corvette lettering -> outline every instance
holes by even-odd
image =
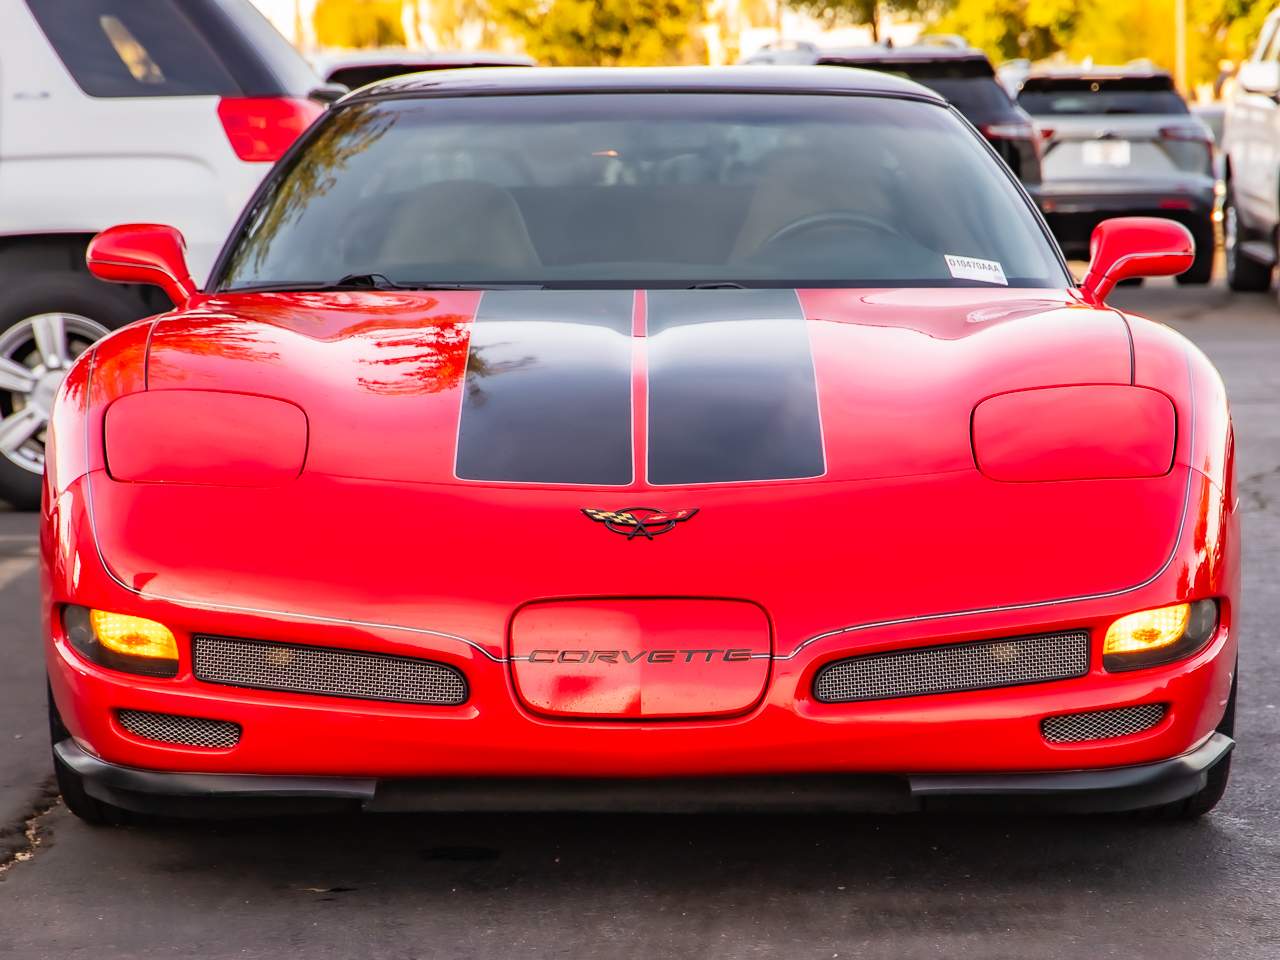
[[[683,650],[661,649],[632,651],[620,649],[534,649],[527,658],[530,663],[596,663],[629,664],[644,661],[651,663],[685,663],[742,662],[751,660],[751,650],[744,648],[708,648]]]

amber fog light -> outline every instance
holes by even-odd
[[[178,663],[176,640],[171,630],[158,622],[134,616],[75,606],[67,606],[62,614],[68,640],[74,648],[91,661],[111,669],[155,677],[172,677],[176,675]]]
[[[1106,633],[1103,652],[1103,665],[1109,671],[1126,671],[1166,663],[1189,655],[1204,645],[1212,636],[1218,624],[1218,608],[1216,600],[1208,599],[1141,611],[1122,617],[1111,624]]]

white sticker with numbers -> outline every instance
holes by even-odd
[[[1007,286],[1008,282],[1000,262],[969,257],[950,255],[945,255],[945,260],[952,277],[957,279],[978,281],[992,283]]]

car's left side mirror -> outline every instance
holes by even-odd
[[[1189,230],[1175,221],[1151,217],[1124,217],[1104,220],[1093,231],[1090,245],[1091,261],[1081,286],[1086,298],[1095,303],[1103,303],[1119,281],[1144,277],[1171,276],[1183,273],[1192,266],[1195,256],[1195,242]]]
[[[91,273],[99,279],[110,282],[143,284],[160,286],[177,308],[186,305],[197,291],[185,259],[185,242],[180,232],[173,227],[155,224],[126,224],[112,227],[96,235],[90,242],[86,252],[86,263]]]

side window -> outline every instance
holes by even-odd
[[[36,20],[78,86],[89,96],[106,98],[207,95],[234,95],[240,93],[238,85],[199,31],[186,16],[177,0],[26,0]]]

